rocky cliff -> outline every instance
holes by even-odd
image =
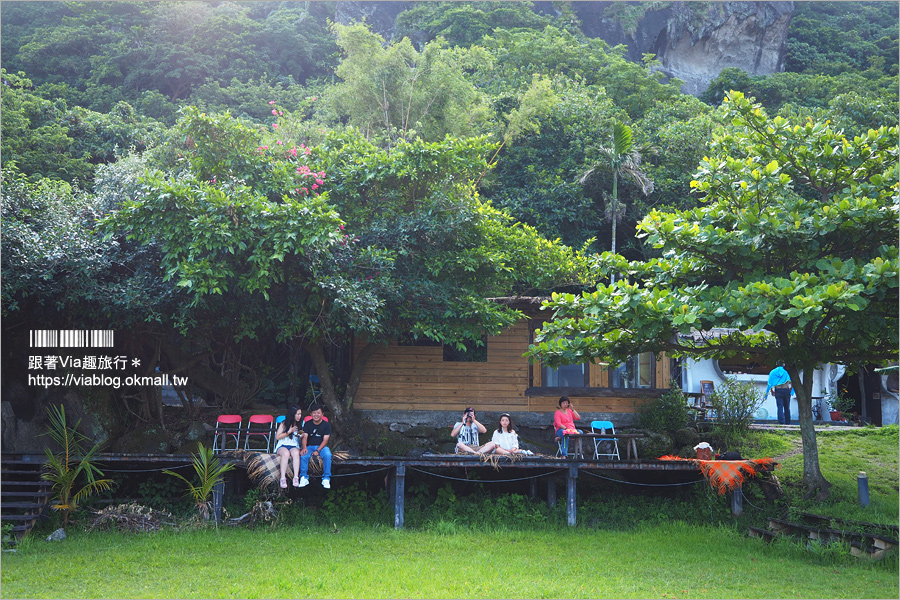
[[[582,30],[587,36],[600,38],[612,45],[623,44],[628,47],[628,58],[638,62],[644,53],[655,53],[668,75],[685,81],[683,91],[696,95],[702,93],[713,79],[726,67],[737,67],[752,75],[764,75],[782,71],[789,25],[794,7],[792,2],[573,2],[572,6],[582,22]]]
[[[629,60],[640,61],[644,53],[653,53],[659,59],[666,74],[684,81],[683,91],[699,96],[724,67],[736,67],[756,76],[782,71],[789,25],[794,8],[794,2],[626,2],[588,1],[569,3],[582,23],[582,30],[588,37],[599,37],[613,46],[621,44],[627,46]],[[336,20],[341,23],[364,20],[389,41],[395,36],[394,19],[414,2],[388,2],[338,1],[336,9]],[[558,2],[534,2],[534,11],[558,16]]]

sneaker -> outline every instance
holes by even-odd
[[[287,483],[285,478],[282,478],[280,481],[280,487],[284,489],[285,488],[287,488]]]
[[[331,488],[329,479],[323,479],[322,482],[322,486],[327,489],[329,489]]]
[[[292,481],[293,488],[294,487],[299,487],[299,479],[296,477],[294,477]]]
[[[304,476],[300,478],[298,487],[304,487],[308,485],[309,483],[309,479],[305,476]]]

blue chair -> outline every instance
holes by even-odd
[[[313,398],[309,406],[312,406],[312,404],[317,404],[322,394],[320,382],[320,379],[318,375],[309,375],[309,382],[310,388],[312,392]]]
[[[609,435],[613,437],[598,437],[594,438],[595,454],[594,458],[598,459],[602,456],[606,456],[612,459],[621,460],[613,423],[609,421],[592,421],[591,426],[592,433],[599,434],[604,436]],[[601,443],[604,447],[609,446],[610,452],[600,452]]]

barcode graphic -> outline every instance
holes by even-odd
[[[114,343],[114,330],[30,330],[30,347],[112,347]]]

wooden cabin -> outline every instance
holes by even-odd
[[[637,408],[646,399],[658,396],[668,390],[671,373],[670,359],[645,352],[615,369],[596,364],[569,365],[554,370],[537,363],[532,364],[523,355],[534,340],[534,331],[543,324],[544,312],[540,318],[533,314],[498,335],[483,337],[484,347],[470,346],[465,353],[432,341],[395,340],[374,354],[367,365],[353,406],[360,411],[449,411],[456,415],[469,405],[480,411],[520,413],[517,423],[525,413],[551,413],[557,409],[559,396],[567,395],[584,418],[598,418],[603,415],[623,424],[632,422]],[[531,306],[530,313],[537,313],[538,303]]]

